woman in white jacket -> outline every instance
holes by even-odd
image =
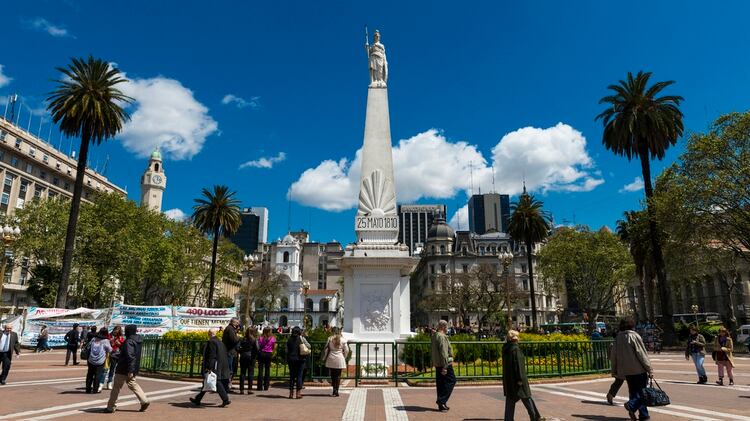
[[[330,370],[331,381],[333,389],[332,396],[339,397],[339,389],[342,370],[347,368],[346,359],[348,352],[347,344],[340,334],[339,328],[333,327],[333,335],[329,337],[326,345],[322,353],[322,358],[326,367]]]

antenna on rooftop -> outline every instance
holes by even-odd
[[[494,163],[493,161],[492,170],[492,192],[495,193],[496,193],[495,182],[495,174]]]
[[[287,231],[291,233],[291,215],[292,211],[291,202],[292,193],[290,188],[288,192],[288,218]]]
[[[473,173],[473,161],[470,161],[470,166],[469,164],[470,170],[470,175],[471,185],[470,183],[471,188],[470,190],[472,197],[474,194]]]
[[[55,124],[51,121],[50,120],[50,125],[48,133],[47,142],[47,143],[51,145],[51,135],[52,129],[54,125]]]
[[[108,163],[110,159],[110,157],[111,156],[107,155],[104,163],[103,166],[101,174],[104,176],[106,176],[106,174]]]

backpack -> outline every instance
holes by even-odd
[[[80,355],[81,359],[84,360],[88,360],[91,350],[92,341],[90,341],[85,344],[81,350]]]

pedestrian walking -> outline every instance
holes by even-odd
[[[699,333],[698,328],[692,324],[689,330],[690,332],[685,353],[685,360],[692,359],[698,376],[697,384],[704,384],[708,382],[708,380],[704,366],[705,352],[706,341],[703,335]]]
[[[733,341],[729,334],[728,330],[723,326],[719,328],[719,333],[716,338],[714,346],[715,360],[718,367],[718,372],[719,380],[715,382],[722,387],[723,385],[724,374],[725,368],[729,379],[729,384],[730,386],[734,385],[733,366],[734,368],[733,347]]]
[[[631,420],[635,420],[638,412],[640,421],[650,419],[647,409],[641,398],[640,393],[648,384],[649,378],[653,376],[652,368],[646,347],[640,335],[634,331],[635,323],[634,318],[627,318],[622,320],[622,326],[626,328],[619,332],[614,345],[614,350],[611,355],[612,371],[613,376],[617,378],[625,378],[628,386],[629,398],[625,405]]]
[[[48,351],[50,350],[48,343],[49,334],[47,325],[42,325],[39,334],[37,338],[37,343],[36,352],[38,353]]]
[[[614,405],[614,399],[625,381],[625,377],[617,377],[617,374],[613,372],[612,375],[615,379],[611,385],[607,394],[606,397],[607,402],[611,405]],[[612,345],[609,351],[609,358],[611,362],[613,358],[613,353],[615,350],[615,344],[617,340],[617,334],[615,334],[614,340]],[[618,328],[618,332],[627,330],[626,325],[624,319],[622,319],[619,324]]]
[[[223,342],[218,340],[217,336],[217,331],[214,327],[208,330],[209,339],[204,348],[202,370],[204,374],[213,373],[216,375],[216,391],[222,400],[221,407],[225,407],[231,403],[227,394],[230,376],[230,369],[227,350]],[[199,407],[206,392],[202,390],[195,397],[190,398],[190,402]],[[226,335],[227,330],[235,329],[231,325],[223,331]]]
[[[257,330],[253,327],[248,327],[245,331],[243,340],[239,343],[239,363],[240,367],[239,386],[240,394],[244,393],[245,380],[247,379],[247,394],[252,396],[253,381],[255,364],[259,353],[257,334]]]
[[[142,338],[137,333],[137,327],[131,324],[125,326],[125,342],[121,349],[110,396],[105,412],[112,413],[116,412],[116,403],[123,385],[127,384],[128,388],[134,393],[140,404],[140,412],[144,412],[149,407],[150,403],[140,386],[136,383],[136,378],[139,373],[142,347]]]
[[[113,379],[119,360],[121,349],[125,342],[125,337],[122,331],[122,327],[118,325],[114,328],[109,337],[111,348],[112,346],[112,351],[109,356],[109,366],[105,384],[104,387],[105,390],[110,390]]]
[[[4,327],[2,334],[0,334],[0,360],[2,363],[2,370],[0,373],[0,385],[5,385],[9,374],[14,353],[18,357],[20,357],[20,342],[19,344],[17,333],[12,331],[12,325],[8,322]]]
[[[301,329],[295,326],[292,330],[289,338],[286,344],[286,353],[289,375],[289,399],[302,399],[302,371],[305,357],[301,352],[300,348],[304,345],[304,343],[301,337]],[[295,394],[295,388],[296,390],[296,397]]]
[[[503,390],[505,397],[505,410],[504,421],[514,421],[515,407],[516,403],[521,400],[528,413],[530,420],[535,421],[543,420],[538,410],[532,397],[525,369],[525,358],[518,344],[519,338],[519,332],[515,330],[509,330],[502,351],[503,379]]]
[[[272,328],[268,326],[263,329],[262,334],[258,341],[259,350],[258,365],[257,390],[260,391],[264,390],[267,391],[270,385],[270,370],[272,357],[276,347],[276,339],[272,332]]]
[[[79,328],[79,323],[74,323],[71,330],[67,332],[64,338],[66,345],[66,352],[65,365],[67,366],[69,363],[71,355],[73,360],[73,365],[78,365],[78,348],[81,342],[81,333],[78,328]]]
[[[89,355],[87,361],[88,370],[86,375],[85,388],[87,394],[100,393],[100,379],[103,373],[104,366],[108,355],[113,351],[108,337],[109,335],[106,327],[102,327],[97,334],[88,345],[89,351]]]
[[[446,334],[448,327],[448,322],[444,320],[438,321],[437,331],[432,335],[431,342],[431,348],[432,364],[435,368],[436,376],[436,384],[437,398],[436,402],[439,411],[446,411],[450,409],[447,404],[456,383],[456,379],[454,373],[452,365],[453,361],[453,356],[451,344]]]
[[[342,370],[346,369],[346,357],[348,353],[348,349],[346,341],[342,338],[339,327],[332,327],[332,334],[328,339],[326,344],[322,352],[322,361],[330,373],[332,387],[333,391],[331,396],[338,397],[341,378]]]
[[[228,360],[228,367],[230,372],[228,392],[231,388],[232,379],[236,372],[239,360],[238,355],[238,347],[241,340],[240,327],[240,323],[238,318],[234,317],[230,321],[227,327],[223,330],[222,341],[227,352]]]

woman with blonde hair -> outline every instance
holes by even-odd
[[[333,391],[331,396],[339,397],[339,389],[342,370],[346,368],[346,357],[348,353],[348,349],[346,341],[342,338],[339,328],[335,327],[331,329],[333,333],[329,338],[321,354],[325,367],[329,369]]]
[[[715,382],[721,386],[723,386],[724,370],[726,369],[730,386],[734,385],[733,370],[734,365],[733,352],[733,341],[726,328],[722,326],[720,327],[718,336],[716,337],[714,345],[715,361],[718,367],[719,380]]]

